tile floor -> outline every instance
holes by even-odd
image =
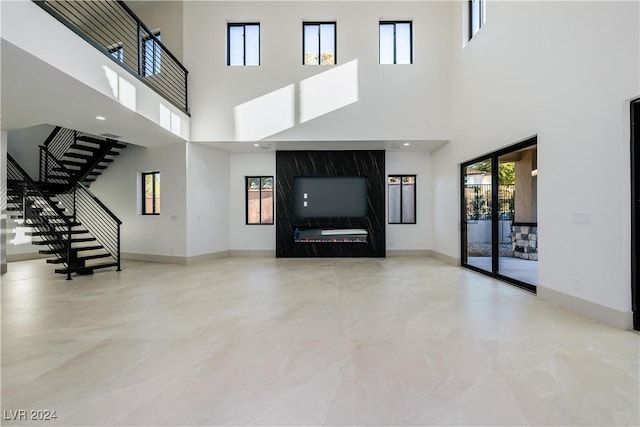
[[[499,273],[504,276],[522,281],[523,282],[534,285],[538,285],[538,261],[519,259],[520,258],[501,256],[499,259]],[[492,257],[469,257],[467,261],[469,265],[474,266],[483,270],[490,272],[492,271]]]
[[[467,270],[450,266],[429,258],[323,259],[230,258],[189,267],[127,261],[122,272],[106,271],[66,282],[41,260],[13,263],[2,279],[2,425],[75,426],[135,425],[154,426],[193,425],[519,425],[588,426],[639,425],[639,334],[617,330],[590,319],[557,308],[534,295]],[[11,420],[18,410],[56,410],[57,419],[51,422]]]

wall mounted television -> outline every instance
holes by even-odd
[[[343,218],[366,217],[368,204],[367,197],[367,177],[355,176],[300,176],[294,178],[294,216],[300,218],[321,218],[325,217]]]

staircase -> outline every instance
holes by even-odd
[[[71,274],[92,274],[95,270],[114,267],[120,272],[120,227],[122,223],[104,204],[91,193],[88,187],[113,160],[126,145],[112,139],[101,139],[72,130],[57,127],[40,148],[40,182],[35,182],[9,154],[7,164],[7,206],[11,218],[23,221],[24,225],[33,229],[34,245],[43,246],[39,253],[53,256],[46,263],[61,265],[54,272],[67,275],[67,279],[71,280]]]
[[[114,160],[127,145],[116,140],[108,138],[101,138],[83,133],[70,129],[56,127],[51,133],[45,142],[40,148],[40,182],[55,185],[51,187],[59,190],[76,182],[80,182],[88,188]],[[49,161],[51,157],[55,159],[54,163]]]

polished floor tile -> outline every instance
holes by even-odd
[[[127,262],[122,272],[104,271],[67,282],[41,260],[13,263],[2,279],[2,425],[116,426],[233,425],[337,425],[610,426],[640,426],[639,395],[640,335],[619,330],[556,307],[529,293],[472,272],[428,258],[343,259],[283,259],[238,257],[190,266]],[[19,420],[20,410],[55,410],[57,420]]]

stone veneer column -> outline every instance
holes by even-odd
[[[538,260],[538,243],[537,226],[513,225],[512,228],[512,242],[514,257],[529,260]]]

